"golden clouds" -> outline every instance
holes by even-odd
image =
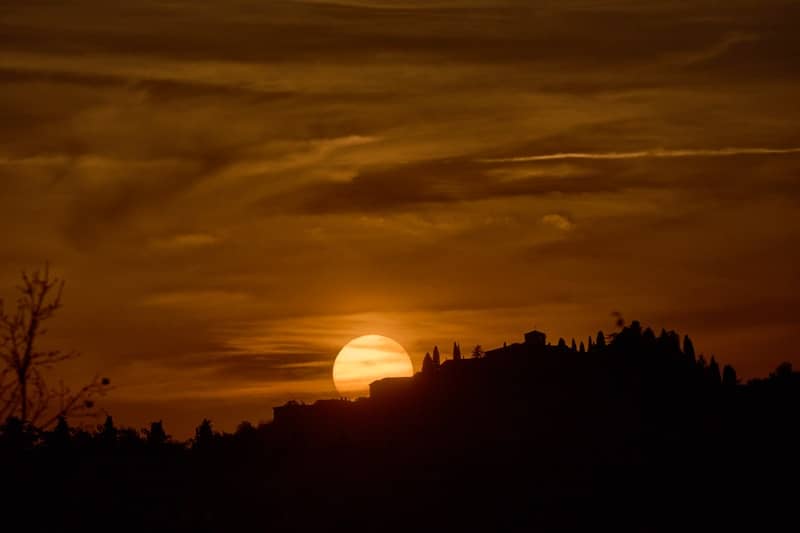
[[[797,284],[797,125],[797,6],[789,2],[736,0],[721,11],[715,2],[556,2],[453,0],[440,1],[220,2],[110,4],[93,0],[69,3],[5,2],[0,34],[0,220],[6,228],[0,278],[10,288],[20,271],[49,259],[69,281],[61,335],[86,354],[85,365],[110,375],[127,401],[156,402],[170,386],[173,408],[182,389],[197,400],[219,397],[280,404],[305,385],[317,395],[334,393],[329,376],[320,373],[347,339],[373,330],[369,321],[392,314],[390,335],[408,348],[416,362],[427,345],[470,339],[489,347],[536,321],[565,337],[603,326],[610,310],[715,339],[708,347],[750,375],[775,366],[777,360],[747,360],[748,345],[729,342],[708,324],[740,321],[765,302],[780,304]],[[797,335],[788,325],[771,336],[776,354]],[[698,309],[725,309],[725,321],[704,320]],[[170,374],[163,388],[149,388],[154,375]]]

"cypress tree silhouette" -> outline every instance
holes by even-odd
[[[567,345],[565,340],[563,338],[559,338],[558,344],[558,348],[561,349],[567,349]]]
[[[461,360],[461,352],[459,344],[456,342],[454,342],[453,347],[453,359],[456,360]]]
[[[577,352],[578,350],[576,342],[574,338],[572,338],[571,345],[571,349],[573,352]]]
[[[433,358],[433,363],[435,367],[439,367],[441,363],[440,357],[440,353],[438,347],[439,346],[434,346],[432,360]]]
[[[429,352],[426,352],[425,356],[423,360],[422,371],[423,374],[427,374],[431,373],[434,369],[434,365],[433,360]]]
[[[586,351],[585,346],[583,341],[581,341],[580,344],[579,349],[579,353],[585,353]]]
[[[98,427],[100,439],[104,446],[109,447],[114,447],[117,441],[118,431],[113,422],[113,419],[110,415],[106,417],[104,424]]]
[[[606,342],[604,333],[602,331],[598,331],[596,338],[596,345],[598,349],[601,349],[606,347]]]

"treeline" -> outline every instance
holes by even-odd
[[[253,424],[247,421],[241,422],[233,433],[215,431],[212,422],[205,418],[195,430],[195,436],[185,440],[176,439],[167,433],[162,421],[153,421],[149,427],[140,429],[115,425],[113,417],[108,415],[103,423],[93,428],[82,426],[70,427],[66,418],[60,417],[51,430],[41,430],[29,425],[23,425],[18,418],[10,418],[0,426],[0,448],[5,452],[15,452],[36,451],[45,452],[118,453],[173,453],[190,452],[203,453],[229,451],[259,445],[265,445],[274,431],[270,423]]]
[[[634,322],[611,335],[598,332],[582,351],[579,342],[546,345],[544,338],[445,362],[435,349],[426,368],[398,396],[352,402],[334,400],[300,407],[297,423],[241,423],[233,433],[217,432],[210,420],[202,420],[189,440],[172,439],[161,420],[141,429],[118,427],[110,416],[94,428],[70,427],[66,416],[44,431],[11,416],[0,428],[0,471],[12,493],[4,502],[15,516],[29,517],[34,530],[73,531],[330,531],[591,531],[796,531],[796,492],[790,487],[800,476],[800,374],[785,362],[764,378],[741,383],[733,368],[696,353],[691,339],[669,331],[654,332]]]

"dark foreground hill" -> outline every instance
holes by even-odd
[[[691,343],[665,331],[658,337],[634,322],[607,343],[602,335],[586,349],[546,345],[543,335],[532,332],[523,342],[487,352],[484,357],[425,364],[424,371],[407,380],[387,380],[373,384],[370,398],[356,401],[332,400],[309,405],[290,403],[275,410],[275,422],[257,427],[244,423],[233,435],[218,435],[204,422],[189,446],[170,442],[159,423],[143,434],[115,428],[110,420],[94,434],[71,431],[63,424],[49,434],[33,435],[9,421],[2,434],[6,516],[23,517],[34,530],[295,531],[593,531],[598,529],[620,531],[796,531],[800,438],[800,375],[784,364],[768,378],[739,384],[733,369],[695,356]]]

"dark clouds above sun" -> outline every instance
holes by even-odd
[[[119,386],[107,403],[132,424],[163,417],[180,434],[208,415],[227,428],[242,418],[269,418],[272,405],[290,399],[335,395],[329,367],[340,347],[358,335],[377,333],[397,339],[417,363],[433,343],[495,346],[535,326],[557,337],[581,336],[612,327],[611,311],[692,334],[699,349],[736,365],[745,376],[764,374],[785,358],[796,362],[800,173],[800,138],[798,3],[787,1],[482,1],[140,1],[120,6],[94,0],[68,2],[7,2],[0,6],[0,215],[4,228],[0,281],[10,289],[19,271],[49,260],[68,280],[65,307],[50,338],[86,354],[70,372],[109,374]]]

